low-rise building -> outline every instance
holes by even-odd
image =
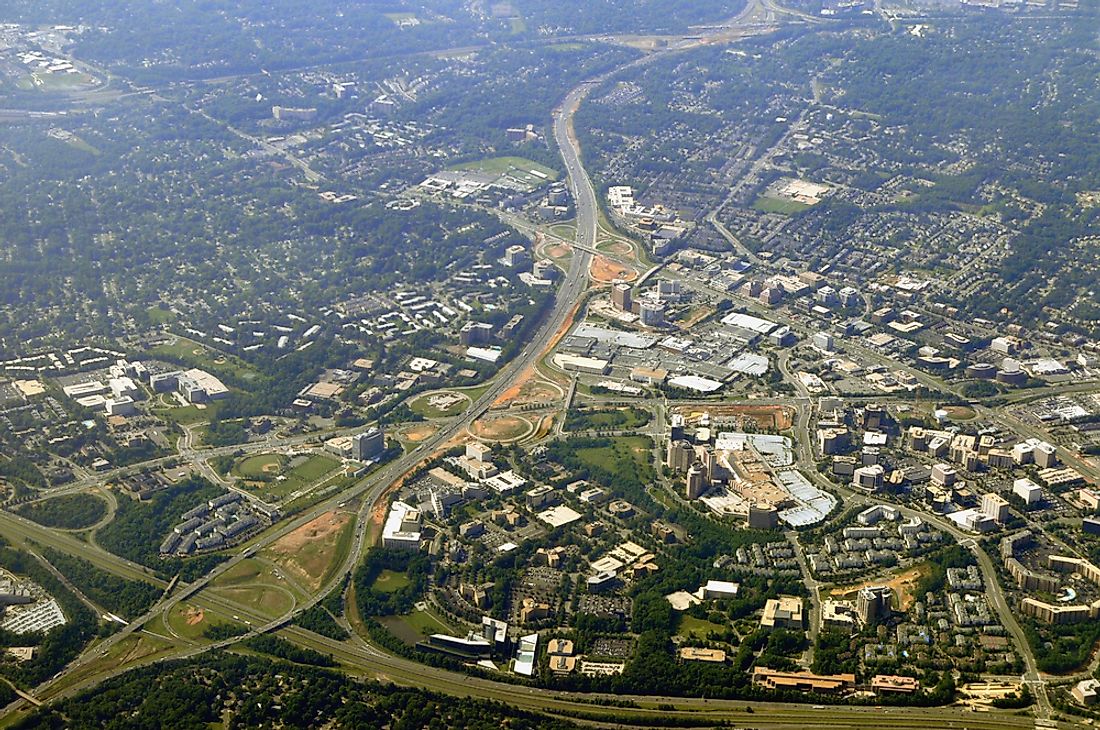
[[[1090,678],[1077,683],[1071,691],[1072,697],[1080,704],[1086,706],[1092,706],[1098,703],[1098,692],[1100,692],[1100,680],[1094,678]]]
[[[803,602],[800,597],[792,596],[782,596],[774,599],[767,599],[760,625],[766,628],[790,628],[801,629],[803,625]]]
[[[910,694],[914,693],[920,689],[920,682],[916,679],[911,677],[890,675],[877,675],[872,678],[871,685],[871,690],[877,694]]]
[[[710,649],[694,647],[682,647],[679,652],[680,659],[683,661],[699,661],[711,663],[721,663],[726,661],[726,652],[720,649]]]
[[[756,667],[753,674],[753,684],[767,689],[778,690],[795,690],[805,692],[834,693],[853,688],[856,680],[854,674],[826,675],[818,675],[807,672],[784,672],[762,667]]]
[[[383,527],[382,538],[382,547],[415,550],[419,548],[421,536],[420,521],[420,511],[403,502],[398,501],[393,503]]]

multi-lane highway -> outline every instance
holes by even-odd
[[[579,146],[573,136],[572,118],[591,85],[583,84],[568,95],[555,116],[554,125],[555,138],[562,150],[576,203],[578,249],[573,252],[569,267],[552,305],[529,344],[497,375],[492,384],[461,418],[452,421],[426,440],[413,452],[393,462],[353,487],[319,503],[303,513],[267,532],[248,549],[232,557],[198,580],[182,586],[120,632],[96,646],[95,654],[99,655],[137,630],[147,621],[163,613],[182,600],[194,599],[217,578],[247,558],[340,504],[355,498],[362,500],[354,541],[341,568],[312,599],[297,606],[292,613],[273,621],[255,621],[252,634],[270,631],[292,621],[298,614],[314,605],[351,572],[362,554],[368,535],[367,527],[374,506],[392,485],[447,443],[458,436],[544,355],[571,318],[589,282],[589,269],[596,237],[598,210],[595,192],[580,160]],[[0,526],[22,537],[46,541],[58,548],[84,555],[100,567],[129,578],[156,581],[148,570],[103,551],[87,552],[87,545],[69,544],[19,517],[0,512]],[[36,689],[36,694],[49,696],[52,681]],[[201,601],[217,600],[207,592],[201,595]],[[73,664],[74,668],[94,658],[89,656]],[[241,607],[234,605],[231,612],[241,615]],[[209,459],[213,451],[201,455]]]
[[[564,161],[577,212],[576,238],[568,270],[552,304],[529,344],[503,370],[479,399],[460,417],[448,423],[413,452],[393,462],[361,482],[268,531],[248,548],[192,584],[181,586],[121,632],[103,642],[70,667],[69,672],[86,665],[183,599],[248,619],[253,627],[251,634],[275,630],[300,643],[334,655],[342,663],[394,681],[458,695],[500,700],[521,708],[566,714],[588,713],[606,722],[621,720],[638,722],[657,714],[753,725],[757,727],[870,726],[886,721],[899,728],[936,727],[1001,728],[1035,726],[1032,719],[1005,714],[966,714],[939,708],[883,709],[839,707],[820,708],[776,703],[753,703],[753,711],[745,710],[745,703],[686,698],[637,698],[645,706],[608,709],[596,704],[604,698],[525,688],[430,667],[385,653],[361,642],[339,642],[288,624],[337,586],[352,572],[368,542],[368,527],[374,507],[403,476],[461,434],[550,350],[556,338],[566,329],[588,287],[599,216],[597,196],[582,161],[580,148],[573,131],[573,116],[591,88],[605,78],[663,55],[654,53],[571,90],[555,113],[553,131]],[[320,515],[356,497],[361,500],[355,538],[341,566],[313,598],[273,621],[205,589],[226,571]],[[98,566],[121,576],[159,583],[147,570],[104,551],[92,550],[70,536],[59,536],[18,517],[0,513],[0,530],[82,555]],[[49,699],[66,696],[124,670],[116,669],[68,683],[63,689],[54,681],[37,688],[36,694]],[[789,399],[798,406],[799,447],[809,448],[809,409],[805,391],[800,388],[801,398]],[[243,636],[210,645],[189,646],[169,654],[174,657],[191,656],[214,647],[231,645]],[[760,5],[752,2],[730,27],[750,18]],[[664,53],[677,52],[700,42],[677,43]],[[990,597],[1003,618],[1008,609],[994,595]],[[993,566],[981,564],[989,585]],[[1029,662],[1028,679],[1039,677]],[[215,452],[207,451],[194,457],[207,459]],[[676,709],[659,711],[658,705],[667,705]],[[951,526],[939,525],[958,536]],[[783,362],[784,375],[792,376]]]

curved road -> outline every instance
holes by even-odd
[[[357,485],[322,502],[272,530],[202,578],[183,588],[69,666],[66,673],[93,660],[112,645],[139,630],[143,623],[188,598],[257,620],[250,634],[205,646],[188,648],[172,657],[192,656],[216,647],[226,647],[248,636],[284,627],[350,575],[365,547],[368,523],[374,506],[398,480],[467,427],[549,350],[556,336],[567,323],[587,287],[599,209],[594,188],[583,165],[572,125],[574,114],[592,87],[610,76],[663,55],[653,53],[582,84],[568,94],[554,116],[554,135],[564,160],[577,211],[576,243],[567,273],[551,309],[527,347],[499,373],[491,386],[466,412],[424,442],[418,449],[381,469]],[[745,701],[727,702],[694,698],[636,698],[651,709],[624,708],[602,709],[592,702],[601,698],[523,687],[436,669],[365,646],[350,646],[296,627],[287,627],[284,632],[301,642],[383,677],[461,696],[473,695],[505,701],[514,706],[551,712],[600,714],[606,721],[637,715],[656,715],[655,703],[665,702],[679,709],[666,713],[745,722],[759,727],[872,726],[886,721],[899,728],[949,727],[994,728],[1035,726],[1030,718],[998,714],[975,715],[939,708],[890,710],[844,707],[815,708],[777,703],[753,703],[755,709],[746,711]],[[313,598],[279,619],[265,621],[249,610],[212,594],[197,595],[216,578],[249,557],[337,505],[355,498],[362,498],[354,542],[341,568]],[[99,673],[87,679],[51,693],[50,682],[37,689],[46,697],[66,696],[105,679]],[[116,560],[134,573],[141,568],[120,559]],[[756,4],[751,3],[737,20],[749,17]],[[8,706],[7,711],[17,708],[21,701]],[[669,52],[689,47],[682,43]]]

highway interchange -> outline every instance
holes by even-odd
[[[589,271],[597,240],[599,205],[572,128],[573,116],[593,85],[663,54],[656,52],[580,85],[568,94],[554,115],[553,135],[561,152],[576,205],[576,237],[568,269],[552,306],[527,346],[500,373],[471,407],[424,441],[420,447],[384,467],[352,487],[330,497],[272,528],[199,580],[176,587],[144,615],[133,619],[124,629],[95,644],[55,678],[32,691],[36,698],[46,701],[72,696],[106,679],[139,666],[142,661],[115,668],[96,668],[96,662],[121,642],[145,630],[146,624],[184,601],[247,621],[251,627],[249,634],[213,643],[186,645],[149,659],[182,658],[229,646],[249,636],[273,631],[300,644],[330,654],[355,672],[451,694],[498,700],[525,709],[587,718],[599,724],[647,725],[674,718],[743,724],[758,728],[871,727],[887,722],[898,728],[991,728],[1036,727],[1035,718],[1004,713],[961,713],[958,709],[926,708],[823,707],[777,703],[751,703],[690,698],[635,698],[631,706],[610,708],[598,702],[624,699],[532,689],[430,667],[384,652],[357,636],[347,643],[330,639],[291,624],[296,617],[343,584],[354,569],[373,536],[368,530],[376,504],[406,475],[461,434],[546,355],[570,323],[589,286]],[[351,502],[359,503],[353,543],[342,563],[325,585],[287,614],[274,620],[205,589],[235,566],[326,512]],[[47,529],[11,513],[0,511],[0,535],[29,540],[81,557],[118,576],[168,588],[168,584],[146,568],[68,535]],[[1040,718],[1050,717],[1050,705],[1021,628],[1005,601],[989,557],[949,522],[920,513],[974,551],[982,570],[989,599],[1022,651],[1027,667],[1024,679],[1038,691]],[[796,406],[795,430],[800,462],[812,464],[809,396],[781,361],[781,370],[800,390],[798,398],[775,399]],[[764,32],[772,27],[755,21],[762,16],[771,24],[777,16],[774,4],[753,1],[739,16],[705,39],[710,43],[745,31],[749,24]],[[51,495],[86,490],[145,466],[164,465],[168,460],[159,461],[91,477],[52,491]],[[190,451],[183,463],[200,466],[215,456],[232,453],[242,447]],[[278,440],[278,447],[299,446],[317,438],[316,434]],[[684,38],[661,53],[676,53],[705,41]],[[10,718],[27,709],[28,701],[20,699],[8,706],[3,716]],[[914,370],[924,385],[947,391],[942,381]],[[1067,462],[1093,477],[1092,465],[1071,458]],[[841,489],[849,503],[862,503],[866,497]],[[1004,415],[980,408],[982,415],[1004,423]],[[1024,424],[1012,422],[1011,427],[1027,434]],[[871,351],[859,353],[882,360]],[[1056,726],[1040,719],[1041,727]]]

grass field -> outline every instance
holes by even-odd
[[[63,141],[76,150],[95,156],[102,154],[101,151],[83,139],[75,135],[67,138]]]
[[[635,429],[648,423],[650,419],[648,412],[637,408],[626,408],[602,409],[589,408],[572,409],[569,414],[565,426],[570,430],[597,430],[602,429],[625,430]]]
[[[767,213],[775,213],[785,215],[789,215],[800,212],[813,206],[796,201],[765,196],[761,196],[754,202],[753,207],[757,210]]]
[[[314,453],[298,463],[279,454],[261,454],[248,457],[233,467],[231,472],[243,479],[242,486],[260,492],[266,496],[281,498],[300,490],[329,475],[339,466],[340,462],[331,457]],[[278,469],[270,468],[278,464]],[[269,467],[269,471],[264,471],[264,467]]]
[[[217,577],[212,584],[216,586],[232,586],[246,584],[256,580],[267,572],[266,567],[258,561],[250,559],[245,559]]]
[[[99,674],[113,671],[141,660],[147,660],[168,652],[173,648],[172,644],[152,636],[135,634],[126,637],[113,646],[103,655],[85,663],[68,673],[50,688],[55,691],[70,687]]]
[[[240,604],[271,618],[281,616],[292,609],[296,601],[289,585],[275,575],[275,571],[269,565],[254,559],[246,559],[216,578],[208,589],[223,597]]]
[[[156,325],[163,324],[170,324],[176,320],[176,315],[169,310],[156,306],[147,308],[146,312],[151,322]]]
[[[720,633],[724,633],[728,627],[705,620],[696,618],[682,613],[677,633],[682,636],[687,637],[693,637],[699,640],[705,640],[708,634],[712,632]]]
[[[181,360],[191,366],[206,370],[216,375],[243,380],[252,380],[260,374],[253,368],[239,359],[216,352],[193,340],[177,336],[175,342],[158,345],[149,351],[150,357],[167,357]]]
[[[435,407],[429,403],[429,400],[434,394],[425,394],[419,397],[410,403],[410,408],[413,412],[426,418],[438,418],[454,416],[460,414],[470,406],[472,402],[466,393],[462,393],[465,397],[460,401],[449,407],[442,409]]]
[[[549,226],[549,232],[558,237],[571,241],[575,240],[576,236],[576,227],[574,224],[564,223],[560,223]]]
[[[280,565],[296,582],[311,590],[317,590],[328,581],[347,556],[354,534],[355,521],[351,513],[344,512],[326,512],[310,522],[281,538],[262,554]]]
[[[455,390],[468,396],[473,401],[475,401],[479,398],[489,389],[491,382],[487,382],[477,385],[459,388],[455,388]]]
[[[296,601],[289,588],[267,585],[250,585],[216,589],[217,594],[229,600],[247,607],[265,616],[273,619],[282,616],[294,608]]]
[[[555,170],[525,158],[514,156],[505,156],[464,163],[453,166],[447,169],[476,171],[491,174],[501,175],[510,174],[520,180],[534,186],[557,180],[559,175]],[[543,178],[530,174],[532,170],[547,176]]]
[[[409,581],[405,574],[384,569],[378,576],[374,582],[372,587],[383,593],[392,593],[408,585]]]
[[[949,419],[955,421],[961,421],[972,420],[977,417],[977,412],[971,406],[965,406],[951,405],[943,407],[947,414]]]
[[[577,450],[576,454],[579,459],[589,465],[607,469],[614,468],[616,460],[616,454],[629,455],[643,469],[650,465],[652,447],[648,438],[641,436],[626,436],[624,437],[615,437],[613,446],[593,448],[582,448]]]
[[[418,611],[402,616],[385,617],[379,620],[388,630],[404,642],[411,645],[434,633],[452,633],[454,628],[429,611]]]
[[[29,90],[36,89],[44,91],[73,91],[86,88],[92,85],[96,79],[86,74],[48,73],[33,73],[18,80],[16,85],[23,90]]]
[[[183,425],[191,425],[210,421],[217,412],[221,403],[216,403],[207,404],[205,408],[200,408],[194,405],[170,408],[154,408],[150,411],[156,416],[167,422]]]
[[[260,454],[246,458],[235,465],[231,471],[241,477],[248,478],[262,479],[272,475],[281,473],[287,461],[287,457],[279,454]]]
[[[193,641],[201,641],[205,636],[205,631],[216,625],[230,625],[239,623],[226,616],[207,610],[202,610],[200,619],[199,610],[195,607],[183,603],[175,605],[169,613],[168,620],[169,628],[181,637]]]

